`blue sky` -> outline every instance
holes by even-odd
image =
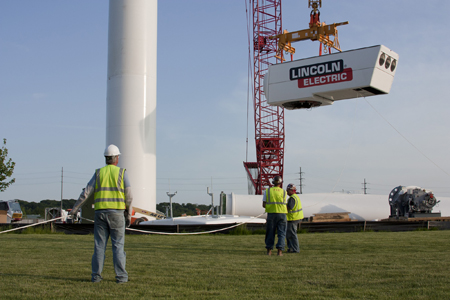
[[[369,193],[387,195],[397,185],[415,185],[434,190],[437,198],[450,196],[450,162],[448,158],[450,118],[450,107],[447,89],[450,81],[449,44],[442,29],[449,27],[450,1],[387,0],[366,1],[346,0],[337,1],[324,0],[320,20],[327,23],[349,21],[349,25],[339,27],[339,41],[343,50],[383,44],[400,55],[397,73],[389,95],[342,101],[330,106],[307,110],[286,111],[285,182],[298,183],[300,166],[304,174],[304,193],[342,191],[360,193],[365,177]],[[0,6],[0,138],[6,138],[9,155],[16,163],[14,175],[17,182],[0,195],[0,199],[17,199],[36,201],[61,198],[61,169],[64,168],[63,198],[76,198],[97,167],[105,164],[102,155],[105,143],[108,1],[2,0]],[[247,194],[247,182],[242,162],[246,159],[248,62],[247,24],[244,0],[214,1],[163,0],[158,3],[157,160],[157,202],[169,201],[166,192],[178,192],[173,201],[181,203],[211,203],[206,191],[208,185],[217,196],[221,192]],[[283,27],[290,31],[308,28],[309,12],[306,0],[284,0],[283,5]],[[307,41],[294,44],[297,59],[318,55],[319,43]],[[253,116],[250,112],[248,135],[248,159],[255,161]]]

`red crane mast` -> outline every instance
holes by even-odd
[[[254,81],[253,94],[255,133],[256,162],[244,162],[248,177],[255,194],[261,195],[266,188],[272,185],[270,180],[277,175],[283,176],[284,152],[285,133],[284,128],[284,108],[269,106],[265,98],[263,88],[264,75],[267,71],[270,64],[281,63],[282,57],[276,58],[278,48],[277,39],[269,39],[269,37],[278,35],[282,33],[282,25],[281,0],[249,0],[252,5],[253,31],[253,76]]]

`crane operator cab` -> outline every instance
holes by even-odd
[[[264,91],[268,104],[274,106],[281,106],[289,110],[315,107],[334,104],[334,101],[385,94],[389,93],[393,82],[399,58],[398,54],[382,45],[374,46],[337,53],[270,65],[264,79]]]

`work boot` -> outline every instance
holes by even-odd
[[[271,249],[267,249],[267,254],[269,257],[272,253],[272,250]]]
[[[283,256],[282,251],[281,249],[278,249],[278,251],[277,255],[279,256]]]

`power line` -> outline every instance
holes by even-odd
[[[449,176],[450,176],[450,174],[440,166],[432,160],[424,153],[410,141],[398,130],[379,112],[375,108],[366,98],[364,98],[366,102],[378,115],[388,123],[390,127],[394,129],[402,138],[414,148],[423,156],[429,161],[433,164],[444,173]]]

